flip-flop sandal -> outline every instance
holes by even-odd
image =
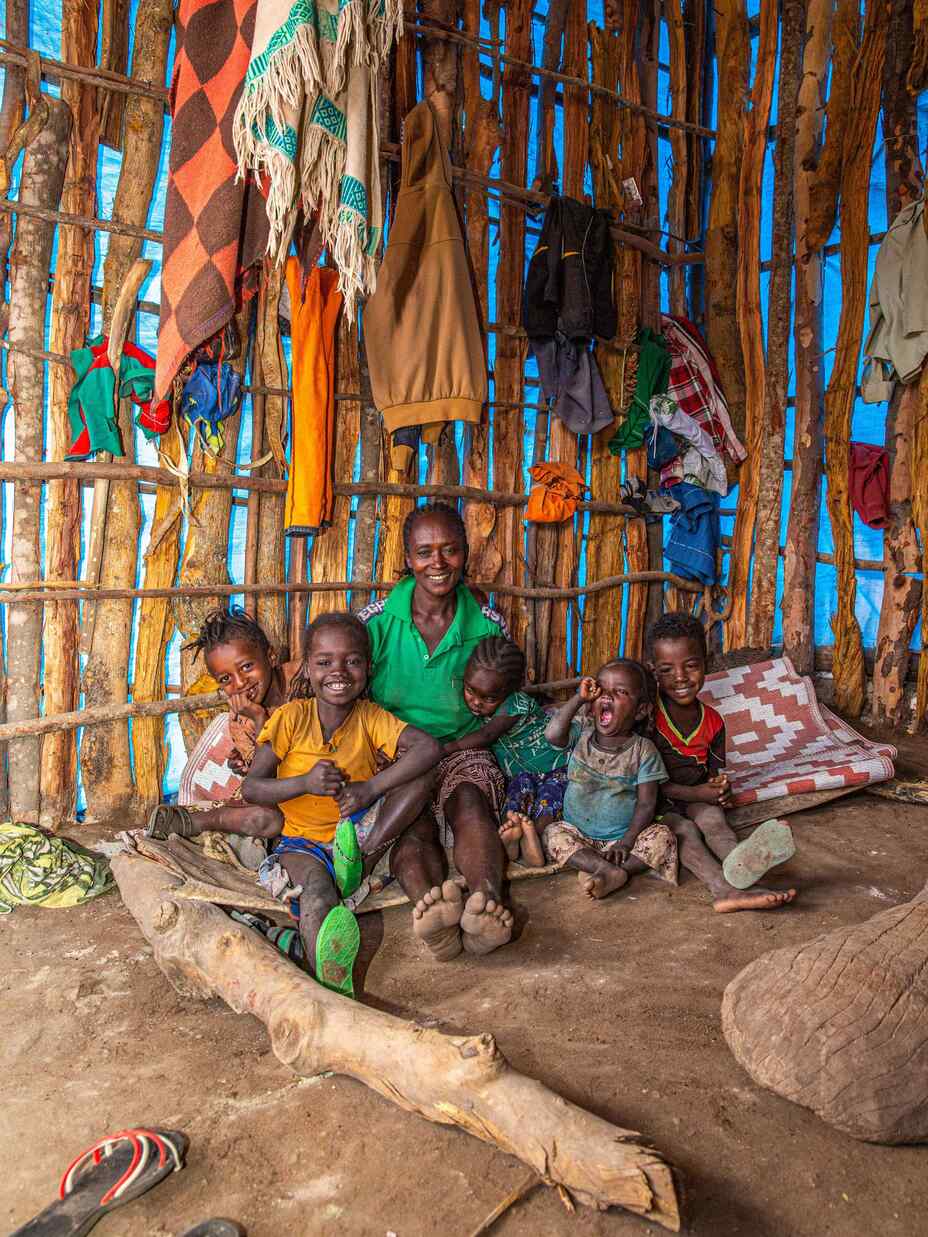
[[[187,838],[195,836],[198,832],[193,823],[191,812],[179,805],[162,804],[154,808],[149,817],[144,836],[159,840],[166,840],[171,833]]]
[[[335,831],[333,847],[333,864],[337,887],[342,897],[348,897],[357,891],[363,879],[363,857],[358,840],[354,821],[350,817],[340,820]]]
[[[15,1232],[11,1237],[81,1237],[89,1232],[106,1213],[139,1197],[172,1173],[183,1168],[188,1141],[183,1132],[140,1128],[127,1130],[102,1138],[76,1158],[65,1172],[60,1182],[58,1199],[32,1220]]]
[[[784,820],[772,819],[761,823],[746,840],[738,844],[726,857],[722,865],[723,874],[727,882],[740,891],[751,887],[772,868],[789,860],[795,853],[795,844],[791,828]]]
[[[236,1222],[221,1218],[213,1218],[199,1224],[185,1233],[182,1237],[246,1237],[246,1230]]]
[[[360,931],[354,915],[345,906],[336,906],[328,914],[322,924],[316,939],[315,977],[323,986],[347,996],[354,997],[353,978],[353,967],[360,945]]]

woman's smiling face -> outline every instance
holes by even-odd
[[[417,522],[410,531],[406,562],[414,576],[417,588],[437,599],[443,598],[454,592],[462,577],[466,556],[466,546],[459,531],[453,523],[440,515],[429,516]]]

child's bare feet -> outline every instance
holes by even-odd
[[[582,871],[578,874],[579,883],[584,892],[593,899],[603,899],[625,886],[629,879],[628,874],[621,868],[603,861],[601,869],[594,873]]]
[[[718,913],[727,913],[741,911],[767,911],[777,909],[793,901],[796,896],[797,890],[777,891],[755,887],[743,891],[732,888],[714,899],[712,908]]]
[[[539,823],[528,818],[524,818],[521,843],[521,860],[524,865],[532,867],[544,867],[546,862],[543,846],[541,841],[540,834],[543,830],[539,828]]]
[[[487,954],[508,942],[512,933],[513,916],[505,907],[479,890],[470,895],[466,901],[460,923],[464,950],[475,955]]]
[[[509,862],[515,862],[519,857],[523,831],[526,825],[531,825],[529,818],[523,814],[509,810],[499,830],[499,835]]]
[[[413,909],[413,929],[416,936],[423,940],[435,958],[441,961],[451,960],[459,955],[462,949],[460,922],[464,907],[462,891],[454,881],[446,880],[441,887],[436,886],[426,892]]]

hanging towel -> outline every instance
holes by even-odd
[[[663,333],[670,356],[670,371],[666,393],[674,398],[682,411],[693,419],[710,436],[718,452],[735,466],[746,458],[746,451],[735,433],[715,363],[695,325],[685,318],[663,315],[661,320]],[[681,478],[682,472],[675,477],[661,477],[664,485]]]
[[[890,476],[888,452],[875,444],[850,443],[849,482],[850,497],[853,508],[867,526],[876,529],[886,528],[890,522]]]
[[[336,326],[343,301],[337,272],[317,266],[310,274],[302,301],[300,297],[301,272],[299,260],[291,256],[286,265],[286,277],[291,299],[292,367],[291,461],[285,512],[286,536],[308,536],[331,524],[334,500],[335,389]]]
[[[529,340],[529,346],[536,359],[542,390],[551,411],[573,432],[579,434],[593,434],[611,424],[614,416],[594,354],[585,341],[569,339],[559,334],[552,338],[538,337]]]
[[[865,402],[879,402],[886,398],[890,378],[908,384],[916,379],[928,352],[928,234],[925,227],[924,198],[903,207],[893,220],[881,243],[876,259],[870,295],[870,329],[864,348],[867,364],[862,385],[862,396]]]
[[[687,482],[681,482],[672,487],[670,494],[680,505],[680,509],[670,516],[670,532],[664,553],[673,571],[685,578],[699,581],[706,584],[714,584],[717,580],[717,551],[720,538],[719,495]]]
[[[406,426],[424,425],[426,440],[450,421],[479,422],[487,396],[487,370],[479,314],[459,220],[451,188],[450,163],[429,101],[423,101],[407,115],[404,126],[402,183],[387,248],[374,293],[364,309],[364,333],[374,401],[390,434]]]
[[[69,396],[68,413],[72,435],[72,444],[66,456],[67,460],[85,460],[98,451],[106,451],[116,456],[125,455],[116,418],[116,377],[107,357],[108,336],[98,336],[87,340],[83,348],[72,351],[71,359],[77,378]],[[128,341],[123,349],[118,378],[119,397],[130,399],[138,409],[137,422],[149,439],[165,431],[170,423],[171,405],[166,401],[152,402],[155,368],[155,359]]]
[[[172,125],[164,225],[156,385],[157,396],[165,396],[187,356],[234,317],[237,302],[256,291],[259,260],[267,245],[267,221],[263,197],[253,178],[238,179],[232,139],[233,116],[240,97],[248,65],[257,2],[252,0],[179,0],[176,16],[176,48],[170,97]]]
[[[558,523],[568,520],[575,514],[577,503],[586,487],[583,477],[570,465],[554,461],[545,461],[527,470],[535,483],[531,489],[525,515],[527,521],[541,523]]]
[[[608,446],[612,455],[619,455],[622,451],[640,448],[643,444],[645,431],[650,422],[650,403],[653,395],[666,393],[670,370],[670,357],[664,338],[647,328],[639,330],[637,342],[639,352],[635,392],[625,417],[620,423]]]
[[[258,0],[252,53],[235,119],[234,142],[241,173],[251,170],[267,175],[268,253],[278,262],[285,260],[301,207],[315,214],[322,239],[338,271],[338,286],[350,315],[357,297],[373,293],[377,276],[375,258],[380,242],[383,222],[379,170],[379,72],[402,28],[402,3],[391,0]]]
[[[234,414],[239,405],[241,397],[241,376],[228,364],[207,362],[199,364],[185,384],[180,410],[199,436],[204,447],[215,456],[222,451],[225,439],[222,422]]]

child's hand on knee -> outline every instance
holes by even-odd
[[[714,796],[710,801],[724,807],[732,806],[732,792],[730,779],[725,772],[721,772],[709,779],[707,786],[711,788]]]
[[[345,785],[346,779],[344,772],[331,760],[320,760],[303,778],[303,793],[320,796],[336,798],[341,792]]]

